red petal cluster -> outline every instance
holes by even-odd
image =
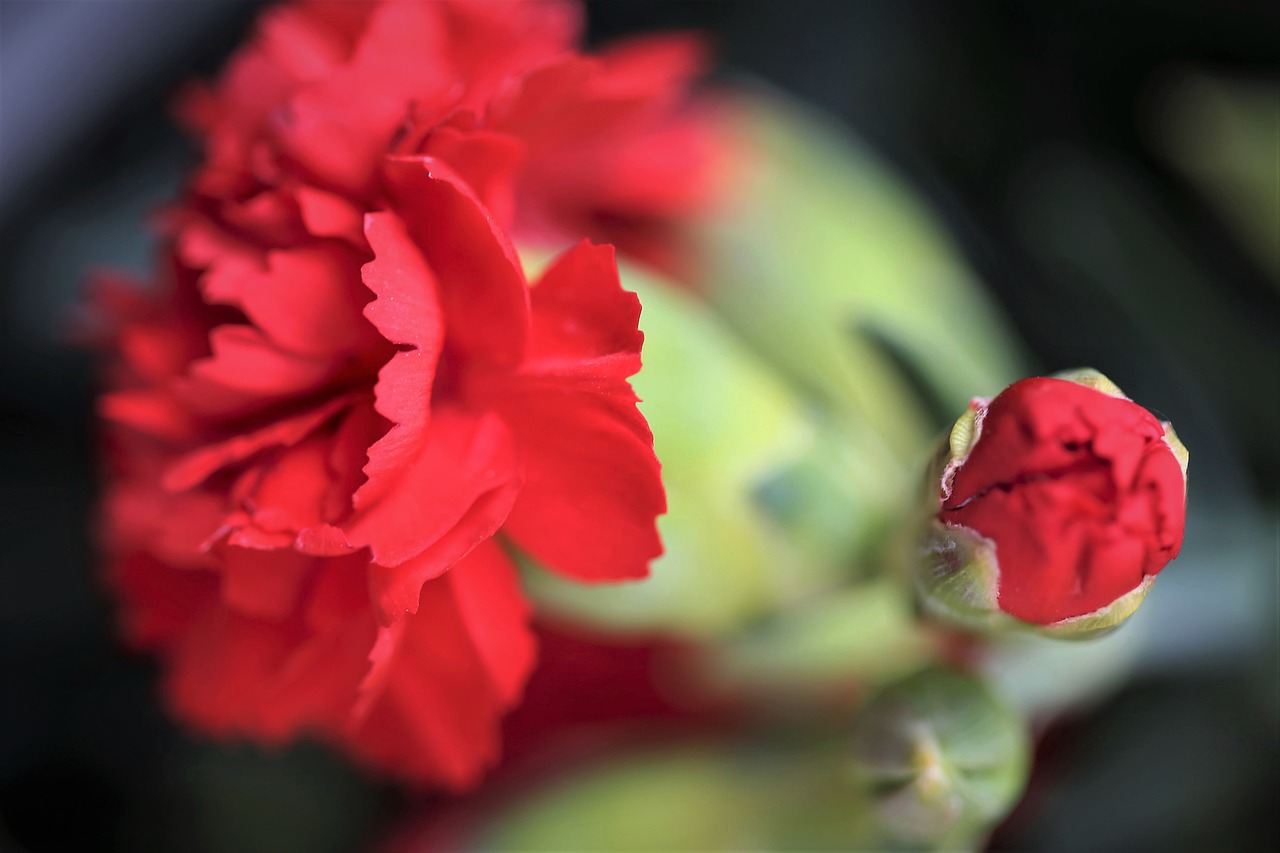
[[[95,292],[100,313],[111,320],[111,361],[100,409],[109,427],[103,538],[128,637],[164,660],[167,696],[180,717],[208,731],[275,742],[308,732],[343,745],[369,763],[408,778],[464,788],[497,758],[499,718],[517,701],[536,655],[527,606],[505,546],[516,546],[555,571],[587,582],[641,577],[661,548],[654,522],[666,505],[651,437],[627,378],[640,367],[639,303],[620,287],[612,248],[580,242],[530,286],[512,246],[510,234],[572,240],[624,223],[624,238],[652,237],[690,206],[705,183],[709,135],[676,109],[695,66],[696,46],[686,39],[636,43],[594,58],[576,54],[577,6],[543,2],[298,3],[270,10],[216,85],[189,93],[183,111],[204,142],[205,158],[182,202],[166,218],[170,238],[159,285],[147,292],[106,280]]]
[[[1185,522],[1185,477],[1159,421],[1139,405],[1074,382],[1052,378],[1032,378],[1016,382],[990,402],[975,401],[980,437],[951,479],[944,481],[939,518],[947,524],[964,526],[993,541],[999,569],[998,607],[1025,622],[1046,625],[1099,610],[1135,589],[1179,554]]]

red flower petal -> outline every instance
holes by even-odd
[[[1173,560],[1180,552],[1184,536],[1186,512],[1185,485],[1183,493],[1179,494],[1176,488],[1170,485],[1181,481],[1186,484],[1182,469],[1173,453],[1153,452],[1147,455],[1137,475],[1136,490],[1145,492],[1150,504],[1149,509],[1160,534],[1157,559]]]
[[[517,544],[549,568],[580,580],[636,579],[647,575],[649,562],[663,551],[654,520],[666,507],[659,466],[650,441],[638,435],[636,426],[618,418],[618,408],[634,408],[620,388],[616,401],[603,394],[568,390],[557,393],[545,386],[509,394],[503,404],[510,413],[524,463],[525,484],[504,528]]]
[[[374,563],[369,566],[370,585],[380,622],[386,624],[405,612],[411,613],[423,583],[440,575],[495,534],[511,510],[520,486],[520,480],[513,478],[479,495],[463,516],[424,551],[400,565],[393,568]]]
[[[427,442],[405,463],[399,484],[375,502],[362,501],[358,492],[354,520],[342,526],[350,543],[371,548],[376,566],[371,566],[370,581],[375,602],[385,619],[413,611],[420,583],[443,572],[485,538],[493,535],[506,519],[519,484],[515,447],[508,429],[497,416],[473,417],[449,410],[437,412]]]
[[[626,377],[639,367],[638,351],[643,335],[635,328],[640,310],[635,295],[621,289],[611,248],[581,244],[561,256],[533,289],[533,359],[502,393],[499,403],[520,443],[526,482],[505,529],[518,544],[550,568],[576,578],[593,580],[645,577],[649,560],[662,552],[654,520],[665,508],[665,497],[651,436]]]
[[[305,623],[312,632],[324,631],[330,625],[363,615],[370,617],[368,621],[373,624],[368,604],[368,583],[367,578],[368,554],[364,550],[343,557],[319,561],[319,570],[314,584],[310,589],[302,616]]]
[[[352,403],[353,397],[349,395],[331,400],[321,405],[293,416],[274,421],[259,430],[237,435],[223,442],[205,445],[181,457],[166,469],[162,482],[165,488],[174,491],[186,490],[197,485],[222,467],[242,461],[269,447],[294,445],[309,435],[338,412]]]
[[[517,226],[525,233],[544,239],[570,233],[616,244],[633,256],[643,249],[643,260],[664,259],[669,265],[679,259],[676,221],[704,207],[713,195],[725,144],[712,129],[717,125],[705,107],[683,109],[679,103],[688,97],[688,78],[702,64],[702,49],[693,38],[676,36],[638,39],[593,58],[564,55],[528,73],[496,99],[488,115],[491,128],[515,135],[525,141],[530,151],[517,183],[517,198],[537,200],[517,207]]]
[[[510,227],[514,212],[514,179],[525,155],[525,146],[518,138],[488,131],[464,130],[446,126],[432,130],[422,153],[438,161],[447,163],[470,187],[503,230]]]
[[[482,363],[515,366],[524,355],[529,319],[528,288],[514,248],[470,187],[446,165],[430,157],[394,157],[387,160],[385,171],[389,189],[408,232],[436,276],[451,346],[465,352],[467,358]]]
[[[269,341],[255,328],[239,325],[223,325],[209,333],[213,356],[192,363],[183,393],[191,408],[205,412],[241,412],[274,401],[299,397],[322,386],[332,373],[333,365],[327,360],[288,353]]]
[[[206,544],[222,526],[226,513],[225,501],[219,496],[204,492],[190,492],[174,495],[159,488],[152,480],[120,481],[107,493],[104,512],[111,543],[118,548],[143,548],[160,560],[179,567],[206,567],[212,563]]]
[[[188,437],[192,428],[192,420],[185,408],[177,404],[169,392],[151,390],[118,391],[105,394],[100,397],[97,404],[98,414],[104,419],[148,434],[161,439],[177,442]]]
[[[131,552],[113,562],[109,574],[114,584],[120,606],[120,618],[124,633],[129,642],[139,647],[163,647],[183,633],[199,612],[218,595],[218,576],[209,571],[177,569],[147,553]]]
[[[573,42],[582,28],[580,5],[560,0],[539,0],[539,2],[494,2],[463,4],[440,4],[448,24],[448,38],[458,70],[469,82],[462,106],[474,109],[482,108],[502,85],[523,74],[529,69],[563,54]]]
[[[498,747],[497,721],[526,677],[534,639],[523,619],[513,622],[516,591],[507,558],[494,543],[485,544],[446,576],[424,585],[417,613],[395,627],[394,642],[380,644],[374,666],[381,669],[379,685],[381,692],[355,736],[357,749],[371,761],[401,775],[431,780],[442,779],[455,788],[467,787],[496,758]],[[464,600],[482,588],[498,595],[494,608],[478,612],[459,601],[459,583],[472,588],[461,593]],[[512,656],[494,670],[494,653]]]
[[[401,480],[407,463],[419,452],[424,442],[430,416],[432,388],[444,339],[443,319],[437,296],[434,277],[405,233],[403,223],[391,213],[379,213],[366,216],[365,231],[376,258],[362,268],[363,281],[378,297],[366,306],[364,313],[388,341],[414,347],[393,356],[381,370],[375,390],[376,410],[393,423],[391,430],[370,448],[364,471],[368,479],[356,494],[355,502],[367,504],[381,498]]]
[[[373,332],[360,317],[368,293],[357,284],[359,262],[354,251],[332,242],[293,249],[266,252],[266,270],[242,269],[218,264],[202,277],[201,286],[208,301],[236,306],[277,345],[292,352],[322,358],[335,358],[369,345],[374,339]]]
[[[137,322],[126,326],[120,333],[117,346],[125,364],[141,379],[163,382],[178,374],[190,358],[190,344],[180,329],[163,328],[151,323]]]
[[[368,450],[374,442],[374,437],[383,433],[384,423],[371,402],[361,402],[351,408],[346,416],[338,424],[329,447],[328,463],[332,478],[331,488],[323,512],[323,518],[337,520],[347,517],[352,510],[354,494],[365,479],[364,467],[368,460]]]
[[[697,35],[665,33],[637,36],[612,46],[598,55],[606,71],[598,84],[599,88],[621,95],[625,93],[651,101],[663,95],[668,101],[681,97],[688,82],[704,71],[708,61],[706,44]]]
[[[262,464],[249,469],[233,489],[231,499],[246,507],[254,525],[266,531],[294,534],[307,528],[318,527],[330,521],[324,514],[331,478],[327,462],[328,437],[314,435],[295,446],[279,450],[269,455]]]
[[[511,704],[518,698],[534,662],[535,644],[529,628],[530,607],[523,595],[518,575],[511,561],[498,545],[491,541],[479,546],[446,576],[452,587],[457,606],[482,664],[487,670],[501,702]]]
[[[215,606],[195,620],[174,650],[168,673],[167,695],[182,718],[199,723],[204,729],[223,734],[249,734],[269,742],[279,742],[294,736],[300,728],[336,733],[345,725],[358,682],[368,666],[367,655],[373,635],[372,620],[356,618],[335,623],[310,634],[300,620],[266,621]]]
[[[265,189],[245,199],[235,197],[223,200],[217,207],[218,215],[223,225],[237,234],[251,235],[252,242],[256,247],[292,246],[307,240],[297,203],[293,195],[276,189]]]
[[[348,542],[344,533],[338,526],[324,524],[314,527],[306,528],[299,531],[294,541],[293,546],[302,552],[316,556],[323,556],[330,557],[348,554],[357,549]]]
[[[365,614],[329,626],[299,644],[273,674],[272,681],[254,721],[255,730],[268,740],[286,740],[299,731],[313,731],[324,734],[342,733],[347,726],[358,683],[368,668],[368,656],[374,633],[373,621]]]
[[[290,550],[260,550],[229,546],[222,549],[222,599],[226,605],[244,614],[269,619],[283,619],[292,612],[298,600],[303,581],[315,565],[316,558]]]
[[[436,278],[406,232],[406,223],[393,213],[381,212],[365,215],[365,234],[374,253],[374,260],[364,265],[361,272],[364,283],[378,297],[364,308],[365,315],[389,342],[412,346],[433,359],[439,355],[444,333]],[[423,368],[429,379],[434,374],[433,365]]]
[[[438,582],[450,584],[463,620],[482,664],[488,669],[493,686],[502,700],[509,703],[517,698],[534,661],[535,645],[528,628],[530,608],[522,593],[517,572],[503,549],[490,540],[480,544]],[[372,666],[361,685],[361,696],[355,712],[362,719],[380,696],[397,648],[413,617],[407,617],[379,627],[376,643],[371,654]]]
[[[448,91],[455,84],[447,59],[446,35],[438,4],[390,2],[375,7],[350,62],[336,69],[320,86],[302,88],[293,96],[274,129],[280,149],[322,184],[361,198],[374,192],[376,171],[409,102],[448,103]]]
[[[361,210],[343,197],[309,186],[303,185],[296,188],[295,195],[305,227],[313,236],[340,238],[359,248],[364,244],[363,215]]]
[[[617,353],[640,353],[644,334],[637,328],[641,310],[637,295],[621,288],[613,246],[592,246],[584,241],[557,258],[531,290],[532,328],[530,358],[589,358]],[[637,359],[631,372],[640,367]]]
[[[258,732],[260,713],[275,675],[305,636],[299,625],[270,622],[243,615],[219,606],[212,606],[190,622],[188,628],[171,652],[167,672],[166,694],[179,716],[212,732],[225,735]]]

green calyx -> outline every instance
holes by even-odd
[[[995,543],[966,527],[945,524],[935,519],[927,524],[915,566],[914,581],[918,599],[928,613],[954,625],[973,631],[992,633],[1008,630],[1028,631],[1058,639],[1082,640],[1099,637],[1114,630],[1136,611],[1154,582],[1154,576],[1147,576],[1138,587],[1098,610],[1049,624],[1029,623],[1006,614],[998,607],[999,569]]]
[[[994,542],[967,528],[947,525],[933,518],[926,524],[915,568],[915,586],[921,602],[928,612],[945,620],[970,629],[995,628],[1008,617],[999,611],[997,603],[999,574]]]
[[[1118,386],[1102,373],[1093,368],[1086,367],[1071,369],[1053,374],[1053,378],[1064,380],[1089,387],[1113,397],[1124,399],[1129,399]]]

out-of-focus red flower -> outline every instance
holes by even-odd
[[[726,724],[731,716],[726,702],[714,703],[688,682],[694,672],[688,661],[689,646],[676,641],[657,637],[608,640],[562,626],[540,626],[537,632],[541,658],[519,707],[505,719],[503,729],[504,759],[517,763],[529,755],[572,748],[575,737],[597,746],[608,733],[619,733],[617,740],[635,730],[667,724],[671,727]]]
[[[1048,626],[1096,613],[1141,588],[1180,552],[1185,520],[1186,473],[1173,447],[1181,448],[1168,426],[1122,395],[1098,373],[1082,372],[1085,382],[1054,378],[1032,378],[1016,382],[992,400],[975,399],[952,440],[952,456],[940,483],[937,518],[947,529],[973,532],[981,542],[975,549],[994,568],[998,609],[1024,622]]]
[[[587,767],[602,756],[634,754],[637,749],[691,742],[714,743],[738,731],[746,719],[745,706],[735,697],[709,694],[700,678],[692,646],[674,639],[657,636],[605,637],[565,624],[546,624],[541,621],[536,630],[540,648],[540,662],[530,679],[520,706],[507,716],[503,725],[503,760],[480,790],[435,799],[408,814],[376,849],[383,853],[431,853],[484,848],[485,835],[515,802]]]
[[[711,200],[723,146],[703,109],[692,109],[688,84],[703,69],[705,52],[700,40],[686,35],[646,36],[585,56],[574,50],[581,24],[579,4],[565,0],[340,1],[285,4],[265,14],[249,44],[233,58],[216,85],[192,87],[180,103],[181,116],[204,139],[205,161],[191,182],[196,195],[212,202],[230,224],[278,236],[358,237],[362,211],[379,208],[385,196],[384,162],[388,153],[445,162],[466,182],[498,225],[524,241],[564,242],[566,236],[616,244],[622,252],[661,262],[673,261],[673,224]]]
[[[651,437],[627,378],[640,367],[639,304],[619,283],[612,248],[581,242],[558,257],[536,283],[527,283],[510,235],[572,243],[584,234],[653,237],[693,204],[709,176],[705,130],[678,109],[698,51],[689,39],[634,43],[593,58],[574,53],[578,7],[546,2],[297,3],[270,10],[216,85],[188,93],[182,111],[204,142],[205,158],[183,200],[165,218],[169,240],[158,288],[145,291],[105,280],[94,294],[113,352],[99,409],[109,426],[103,538],[127,636],[163,659],[168,700],[180,717],[207,731],[277,743],[305,731],[341,744],[370,764],[411,779],[465,788],[497,757],[500,716],[517,702],[536,655],[527,606],[506,547],[516,546],[552,570],[587,582],[641,577],[661,548],[653,521],[666,505]]]

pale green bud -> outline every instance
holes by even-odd
[[[891,686],[875,696],[858,717],[853,744],[854,768],[885,835],[897,841],[929,847],[973,844],[1009,811],[1018,799],[1026,781],[1029,762],[1029,736],[1023,721],[974,676],[933,668]]]

